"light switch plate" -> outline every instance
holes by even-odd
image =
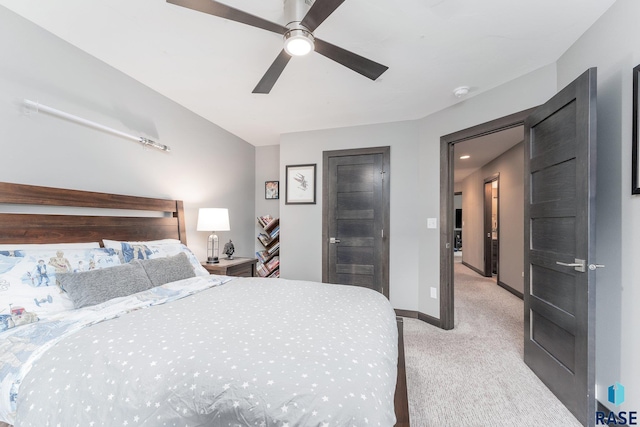
[[[433,229],[437,228],[437,218],[428,218],[427,221],[427,226],[429,229]]]
[[[431,287],[430,290],[430,294],[431,298],[436,299],[437,299],[437,288],[433,287]]]

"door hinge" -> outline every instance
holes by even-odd
[[[381,232],[381,237],[384,238],[384,229],[382,229]]]
[[[380,170],[381,178],[382,176],[382,181],[384,181],[384,177],[386,173],[383,169],[381,172]]]

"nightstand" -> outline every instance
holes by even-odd
[[[211,274],[244,277],[255,277],[255,265],[258,259],[252,258],[246,258],[234,257],[234,259],[230,260],[221,257],[219,263],[213,264],[202,263],[202,266]]]

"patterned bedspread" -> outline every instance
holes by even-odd
[[[165,285],[105,306],[74,311],[75,318],[30,325],[33,339],[15,333],[0,345],[1,399],[16,401],[15,427],[36,426],[279,426],[394,426],[394,401],[397,355],[397,331],[393,309],[382,295],[364,288],[277,279],[211,277],[219,279],[196,278]]]

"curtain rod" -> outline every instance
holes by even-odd
[[[33,108],[38,112],[43,112],[66,119],[84,125],[116,135],[125,138],[138,142],[146,146],[155,148],[166,152],[170,152],[170,147],[147,138],[134,136],[120,131],[88,120],[47,106],[40,104],[40,103],[25,99],[24,102],[25,105]]]

